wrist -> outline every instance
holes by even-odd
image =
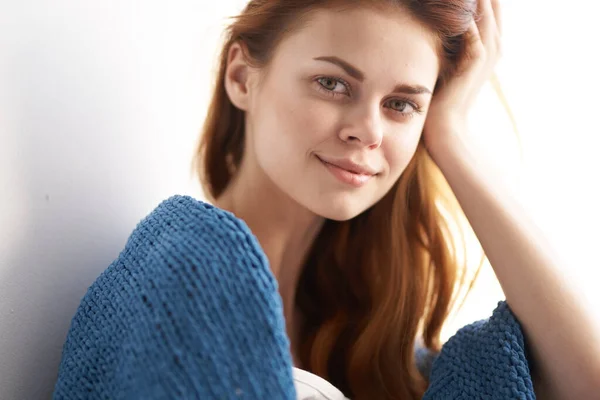
[[[441,167],[440,163],[442,163],[445,158],[453,156],[463,150],[465,145],[463,140],[465,131],[462,124],[448,124],[443,127],[438,127],[434,135],[429,135],[424,138],[425,145],[430,155],[439,167]]]

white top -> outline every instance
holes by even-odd
[[[297,393],[297,400],[350,400],[344,396],[343,393],[330,383],[324,379],[307,371],[294,367],[293,372],[295,386]]]
[[[297,393],[297,400],[348,400],[339,389],[324,379],[303,369],[293,367],[293,371],[294,381]],[[431,372],[432,364],[437,355],[426,348],[420,342],[415,345],[415,356],[416,364],[418,368],[424,376],[429,377]]]

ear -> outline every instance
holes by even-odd
[[[241,110],[246,111],[249,107],[250,88],[249,79],[250,71],[251,67],[248,63],[239,42],[234,42],[229,49],[227,59],[227,65],[224,78],[225,89],[230,100],[235,106]]]

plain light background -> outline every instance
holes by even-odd
[[[234,15],[245,1],[146,1],[3,0],[0,15],[0,399],[49,399],[55,382],[61,350],[72,316],[89,285],[117,256],[135,225],[162,200],[176,193],[201,197],[201,191],[190,171],[190,162],[207,105],[212,72],[219,36],[227,15]],[[575,282],[583,298],[600,319],[598,285],[599,210],[599,118],[600,68],[596,3],[579,1],[504,0],[505,52],[497,71],[517,120],[525,154],[523,162],[518,158],[518,146],[508,118],[489,87],[484,88],[473,122],[472,134],[485,146],[490,158],[520,192],[527,208],[568,263],[565,276]],[[502,294],[488,264],[468,303],[446,329],[446,337],[462,325],[489,316]]]

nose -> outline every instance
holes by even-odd
[[[339,132],[339,136],[341,140],[350,144],[354,144],[373,149],[377,148],[381,145],[383,137],[383,126],[380,114],[379,106],[367,107],[355,107],[348,116],[345,124]]]

